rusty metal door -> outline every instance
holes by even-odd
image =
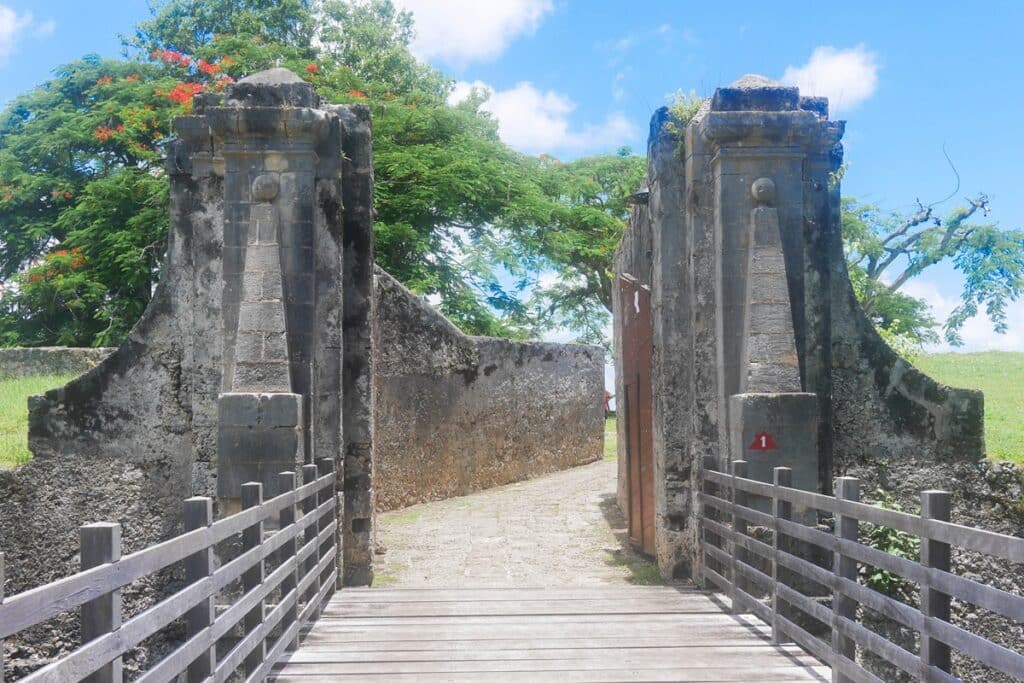
[[[621,412],[624,416],[628,438],[625,451],[627,460],[629,537],[633,545],[647,554],[654,554],[654,478],[652,434],[653,424],[652,368],[653,354],[650,289],[629,275],[621,275],[619,279],[620,315],[623,356],[622,374],[625,394]]]

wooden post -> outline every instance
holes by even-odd
[[[208,527],[213,523],[213,500],[208,497],[192,497],[184,501],[184,523],[186,532]],[[187,585],[195,583],[211,576],[214,571],[214,547],[209,547],[186,558],[184,564]],[[186,638],[192,638],[213,623],[215,616],[215,596],[210,596],[186,613]],[[202,681],[214,672],[216,661],[216,646],[212,646],[188,666],[187,679],[190,683]]]
[[[320,458],[318,462],[318,477],[324,477],[334,472],[334,460],[330,458]],[[318,504],[328,503],[335,494],[335,487],[332,485],[321,490],[318,497]],[[321,560],[326,556],[334,553],[334,545],[331,537],[321,544],[318,555]],[[317,526],[321,532],[329,527],[332,520],[337,513],[337,507],[333,515],[323,517]],[[333,563],[329,563],[320,576],[321,585],[327,580],[333,568]]]
[[[102,565],[114,563],[121,559],[121,525],[116,523],[96,523],[82,526],[80,530],[81,555],[80,559],[82,571]],[[83,644],[119,629],[122,621],[122,611],[121,590],[117,589],[82,605],[81,610],[81,639]],[[89,683],[120,683],[123,679],[122,659],[118,657],[84,679]]]
[[[732,528],[735,539],[732,544],[730,575],[732,591],[731,600],[731,611],[735,614],[740,612],[738,595],[743,586],[737,568],[738,560],[743,559],[742,550],[737,541],[740,537],[746,535],[747,529],[747,521],[734,511],[732,517]],[[733,460],[731,466],[732,485],[731,490],[731,500],[733,504],[747,506],[747,496],[745,492],[738,489],[736,485],[736,478],[747,478],[747,462],[742,460]]]
[[[297,607],[298,595],[293,593],[289,601],[289,605],[282,618],[282,633],[288,629],[297,619]],[[279,472],[278,487],[281,494],[294,493],[296,486],[296,476],[294,472]],[[295,557],[297,549],[297,541],[294,534],[292,538],[284,543],[278,553],[279,564],[284,564]],[[296,510],[294,501],[289,505],[284,506],[279,513],[279,529],[284,530],[295,522],[296,516]],[[281,594],[281,600],[285,600],[288,593],[294,591],[297,585],[298,569],[296,568],[282,579],[280,590]],[[298,645],[297,637],[288,644],[287,649],[292,650],[296,649]]]
[[[241,503],[243,510],[260,506],[263,502],[263,487],[261,483],[244,483],[241,488]],[[251,568],[242,574],[243,592],[248,593],[261,585],[264,580],[264,563],[262,558]],[[264,525],[262,521],[242,530],[242,552],[258,547],[263,543]],[[248,635],[261,625],[264,618],[264,600],[259,600],[243,619],[244,634]],[[266,643],[262,640],[245,659],[244,667],[247,674],[252,674],[265,660]]]
[[[782,632],[779,619],[781,606],[779,601],[777,587],[779,583],[784,583],[786,571],[780,568],[778,559],[781,554],[789,551],[789,544],[781,539],[777,523],[773,532],[772,551],[772,602],[771,606],[772,614],[772,638],[774,645],[789,641]],[[774,467],[773,472],[773,484],[772,515],[775,520],[792,520],[792,504],[780,498],[780,488],[792,488],[792,469],[785,467]]]
[[[2,605],[4,600],[5,568],[4,553],[0,552],[0,605]],[[0,681],[5,681],[4,668],[4,658],[3,639],[0,637]]]
[[[920,597],[921,611],[926,620],[921,634],[920,657],[925,667],[934,667],[944,672],[951,673],[951,651],[947,644],[931,636],[931,630],[928,623],[928,617],[948,622],[951,616],[949,595],[940,592],[931,586],[928,580],[920,585]],[[951,493],[943,491],[930,490],[921,492],[921,520],[950,521],[951,505]],[[951,572],[951,546],[922,535],[920,553],[921,563],[924,567]],[[924,530],[927,535],[927,527],[924,523]],[[928,677],[927,668],[923,674]]]
[[[856,620],[856,601],[835,589],[833,596],[832,650],[834,654],[855,661],[855,642],[841,633],[838,626],[838,618],[842,617],[852,621]],[[835,517],[835,534],[838,539],[856,542],[858,538],[859,524],[857,518],[837,513]],[[838,501],[859,501],[859,479],[851,477],[841,477],[836,480],[835,489],[835,497]],[[838,549],[834,552],[833,569],[836,576],[857,582],[856,561],[843,555],[842,551]],[[832,683],[849,683],[852,679],[839,673],[838,669],[833,662],[832,671]]]
[[[303,484],[308,484],[316,480],[318,471],[317,464],[307,464],[302,467]],[[304,603],[308,604],[311,601],[315,600],[320,588],[320,579],[317,575],[310,585],[304,597]],[[318,553],[316,549],[306,560],[302,573],[303,578],[315,570],[318,559]],[[316,510],[318,496],[314,494],[307,497],[303,502],[303,514],[310,514]],[[304,540],[307,544],[315,539],[318,533],[318,524],[312,524],[306,527]],[[319,615],[319,607],[314,607],[310,617],[315,620]]]
[[[711,544],[720,549],[725,550],[725,541],[712,531],[704,530],[699,537],[701,548],[700,557],[702,562],[721,575],[726,576],[729,569],[703,551],[703,543]],[[711,455],[704,455],[702,461],[704,471],[718,471],[718,459]],[[707,518],[721,522],[721,518],[711,506],[702,506],[700,513],[701,518]],[[708,495],[716,495],[716,486],[702,476],[701,491]],[[709,582],[700,577],[699,584],[714,591],[715,587]]]

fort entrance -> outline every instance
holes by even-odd
[[[1024,660],[1014,639],[1024,618],[1024,596],[995,577],[1019,576],[1024,539],[952,523],[963,486],[982,481],[981,395],[934,384],[886,347],[858,306],[842,262],[838,204],[843,124],[829,120],[827,102],[755,76],[721,89],[687,122],[662,109],[652,119],[648,174],[615,260],[620,294],[615,298],[617,394],[624,397],[617,464],[601,461],[602,353],[595,348],[466,337],[373,266],[373,173],[370,111],[364,107],[325,105],[307,82],[276,68],[195,98],[193,115],[179,118],[168,162],[172,211],[170,248],[161,285],[126,343],[85,376],[32,402],[30,437],[36,459],[0,481],[0,637],[17,659],[2,666],[29,680],[161,680],[311,680],[865,680],[955,680],[954,671],[987,680],[1024,678]],[[881,458],[905,473],[931,461],[930,479],[914,513],[877,507],[860,500]],[[880,526],[918,539],[918,557],[901,556],[874,545],[864,532]],[[898,601],[861,576],[872,568],[914,583],[917,601]],[[654,555],[657,570],[638,586],[629,547]],[[443,500],[392,514],[387,537],[378,531],[378,507]],[[626,567],[593,561],[620,552]],[[616,548],[615,529],[630,546]]]

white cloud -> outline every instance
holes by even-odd
[[[30,12],[19,15],[16,11],[4,5],[0,5],[0,63],[5,62],[15,51],[24,30],[31,26],[33,18]]]
[[[927,348],[926,351],[963,351],[967,352],[993,350],[1024,351],[1024,300],[1008,304],[1007,311],[1008,330],[1003,334],[996,333],[992,322],[983,311],[966,322],[960,332],[965,344],[961,347],[952,347],[944,342]],[[943,323],[960,301],[956,298],[944,296],[934,284],[920,279],[915,279],[907,282],[900,291],[908,295],[922,299],[928,302],[936,319]]]
[[[627,77],[632,70],[628,67],[617,72],[613,78],[611,91],[613,99],[617,102],[623,100],[626,95],[626,89],[625,85]]]
[[[787,66],[782,78],[783,83],[799,86],[801,94],[828,97],[832,111],[850,111],[866,100],[875,92],[878,84],[878,67],[876,55],[861,44],[853,48],[841,50],[828,46],[816,47],[806,64],[798,67]]]
[[[36,26],[32,34],[37,38],[43,38],[51,36],[55,32],[56,26],[55,20],[51,18],[44,21]]]
[[[396,5],[414,14],[416,37],[411,47],[415,55],[425,60],[435,58],[460,66],[473,61],[490,60],[501,54],[516,37],[534,32],[544,17],[554,9],[553,0],[489,0],[485,3],[478,0],[397,0]]]
[[[620,112],[612,112],[600,123],[588,123],[574,130],[569,118],[576,105],[569,97],[553,90],[541,91],[528,81],[521,82],[509,90],[497,91],[480,81],[472,83],[458,82],[449,100],[454,103],[464,100],[474,87],[490,92],[490,98],[480,107],[497,118],[501,140],[526,153],[550,152],[556,150],[583,150],[612,147],[633,140],[638,133],[636,127]]]

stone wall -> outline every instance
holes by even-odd
[[[109,348],[36,347],[21,347],[19,348],[0,348],[0,379],[47,375],[80,375],[95,367],[115,349]]]
[[[844,269],[840,276],[833,301],[833,403],[834,467],[836,475],[856,476],[862,480],[862,498],[876,502],[884,490],[906,511],[916,514],[920,508],[920,492],[930,488],[952,492],[952,522],[1011,535],[1024,536],[1024,468],[1011,463],[992,463],[985,458],[983,394],[979,391],[947,387],[928,377],[899,356],[878,336],[855,299]],[[961,550],[953,553],[954,572],[1018,595],[1024,595],[1024,568]],[[1024,648],[1024,625],[954,601],[954,623],[1013,650]],[[967,681],[1008,681],[1012,679],[955,654],[954,674]],[[875,671],[887,680],[910,680],[883,663],[875,663]],[[892,622],[879,627],[898,633]]]
[[[603,348],[589,346],[528,342],[466,336],[429,305],[378,268],[376,273],[377,349],[375,356],[375,491],[378,509],[386,510],[467,493],[598,460],[603,450]]]

